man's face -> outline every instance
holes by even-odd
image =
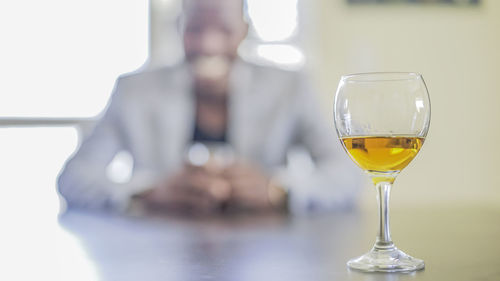
[[[247,29],[247,25],[243,19],[241,1],[231,0],[185,0],[184,28],[184,48],[187,61],[192,65],[196,76],[212,75],[213,80],[228,74],[231,62],[237,57],[237,50],[239,45],[246,35]]]

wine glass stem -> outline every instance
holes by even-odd
[[[389,218],[389,202],[390,192],[392,184],[388,182],[380,182],[376,184],[378,206],[379,204],[379,230],[374,248],[377,250],[391,250],[395,249],[394,245],[392,241],[390,233]]]

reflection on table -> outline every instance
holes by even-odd
[[[460,210],[427,210],[393,212],[394,237],[398,244],[412,254],[425,260],[427,269],[411,274],[367,274],[349,270],[345,264],[348,259],[367,251],[373,242],[376,219],[376,215],[360,212],[352,212],[302,217],[236,215],[232,216],[196,218],[156,216],[152,217],[127,217],[108,214],[72,211],[60,216],[59,224],[78,239],[99,280],[304,280],[500,280],[500,260],[496,255],[500,250],[499,210],[464,209]]]

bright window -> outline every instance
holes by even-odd
[[[135,70],[146,62],[148,51],[148,0],[108,0],[104,1],[96,0],[77,1],[73,0],[24,0],[22,1],[0,1],[0,32],[2,39],[0,50],[0,117],[88,117],[95,116],[104,108],[112,90],[113,84],[118,75]]]
[[[303,66],[305,59],[302,52],[296,43],[299,30],[298,0],[247,0],[248,14],[251,24],[249,37],[247,41],[244,45],[244,55],[257,62],[265,64],[273,64],[284,68],[297,69]]]
[[[260,39],[267,42],[277,42],[289,39],[296,32],[298,19],[297,4],[297,0],[275,0],[271,1],[267,0],[247,0],[248,10],[248,14],[252,22],[255,31]]]

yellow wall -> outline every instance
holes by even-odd
[[[349,5],[343,0],[305,0],[313,5],[309,10],[305,26],[305,48],[309,61],[309,65],[315,74],[328,102],[331,106],[338,80],[342,74],[373,71],[413,71],[422,73],[430,91],[432,107],[431,130],[421,153],[399,177],[395,184],[392,206],[397,207],[408,206],[480,204],[500,205],[500,148],[500,0],[483,0],[480,6],[472,7],[441,5]],[[363,192],[363,205],[373,204],[375,192],[368,189]]]

